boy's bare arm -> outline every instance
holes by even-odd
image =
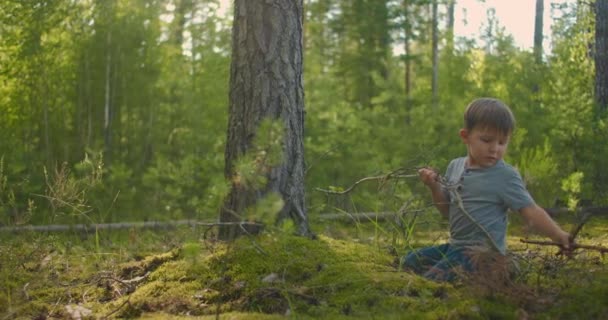
[[[565,248],[569,248],[571,240],[569,233],[561,229],[555,221],[548,215],[546,211],[537,205],[535,204],[522,208],[519,211],[527,222],[531,226],[541,234],[550,238],[555,242],[562,244]]]
[[[433,170],[429,168],[422,168],[418,170],[418,172],[421,180],[431,191],[432,196],[434,204],[440,212],[444,216],[448,217],[449,213],[449,206],[447,200],[439,182],[438,181],[438,174]]]

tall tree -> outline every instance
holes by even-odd
[[[231,182],[231,190],[220,213],[220,222],[241,221],[247,209],[270,192],[279,193],[284,203],[279,216],[292,218],[296,224],[297,232],[302,235],[310,235],[304,196],[304,148],[303,144],[304,108],[302,74],[303,0],[236,0],[235,4],[232,41],[232,58],[230,75],[229,116],[225,154],[225,175]],[[280,123],[284,130],[284,137],[282,143],[282,157],[279,164],[264,169],[267,180],[265,185],[260,188],[253,188],[245,184],[239,179],[240,173],[235,170],[237,161],[243,159],[252,150],[254,140],[262,122],[268,119]],[[219,238],[226,240],[231,239],[239,233],[237,227],[230,225],[220,228]],[[256,165],[263,165],[263,155],[255,156]]]
[[[534,56],[537,63],[542,62],[543,48],[543,26],[544,4],[544,0],[536,0],[535,22],[534,37]]]
[[[601,113],[608,110],[608,0],[596,0],[595,5],[595,100]]]

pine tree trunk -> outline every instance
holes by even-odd
[[[595,99],[601,115],[608,110],[608,0],[596,0],[595,7],[596,20],[595,35]]]
[[[544,0],[536,0],[535,24],[534,35],[534,56],[537,63],[542,63],[543,47],[543,26],[544,4]]]
[[[246,209],[254,204],[268,192],[276,192],[280,194],[285,204],[279,214],[281,218],[290,217],[294,220],[299,234],[309,236],[310,232],[305,205],[304,190],[304,151],[303,140],[304,118],[304,104],[302,74],[303,0],[236,0],[232,36],[232,56],[230,80],[229,109],[229,118],[225,156],[225,175],[232,183],[232,188],[220,213],[220,222],[233,222],[242,220]],[[285,133],[282,163],[269,171],[267,186],[262,190],[253,190],[238,183],[234,178],[234,166],[236,161],[250,150],[254,138],[261,122],[265,117],[279,121],[284,125]],[[218,237],[223,240],[231,240],[240,233],[236,226],[222,226]]]

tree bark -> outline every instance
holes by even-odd
[[[600,115],[604,114],[608,109],[608,0],[596,0],[595,5],[596,26],[595,27],[595,98]]]
[[[534,46],[533,50],[536,63],[540,64],[542,62],[543,48],[543,26],[544,4],[544,0],[536,0],[535,24],[534,35]]]
[[[307,236],[311,235],[305,206],[304,189],[304,151],[303,140],[304,118],[304,104],[302,74],[302,54],[303,0],[236,0],[233,23],[232,42],[232,54],[229,101],[229,117],[225,158],[225,177],[231,181],[231,190],[225,201],[220,213],[220,222],[233,222],[242,220],[244,211],[253,205],[267,193],[274,192],[280,194],[284,202],[284,206],[279,214],[279,218],[290,217],[295,221],[298,234]],[[278,166],[271,168],[267,174],[267,186],[262,190],[253,190],[242,185],[235,177],[234,163],[251,149],[253,140],[261,122],[266,117],[282,123],[285,130],[282,161]],[[231,240],[240,233],[236,227],[228,225],[220,227],[219,238],[223,240]]]

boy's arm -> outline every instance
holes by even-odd
[[[520,213],[528,223],[531,226],[543,235],[548,237],[555,242],[560,244],[567,249],[570,247],[570,234],[561,229],[555,221],[548,215],[544,209],[535,204],[519,209]]]
[[[418,170],[420,178],[425,185],[431,190],[432,197],[434,204],[443,216],[448,217],[449,215],[449,205],[444,192],[442,188],[440,183],[437,181],[438,177],[437,173],[431,169],[427,168],[423,168]]]

